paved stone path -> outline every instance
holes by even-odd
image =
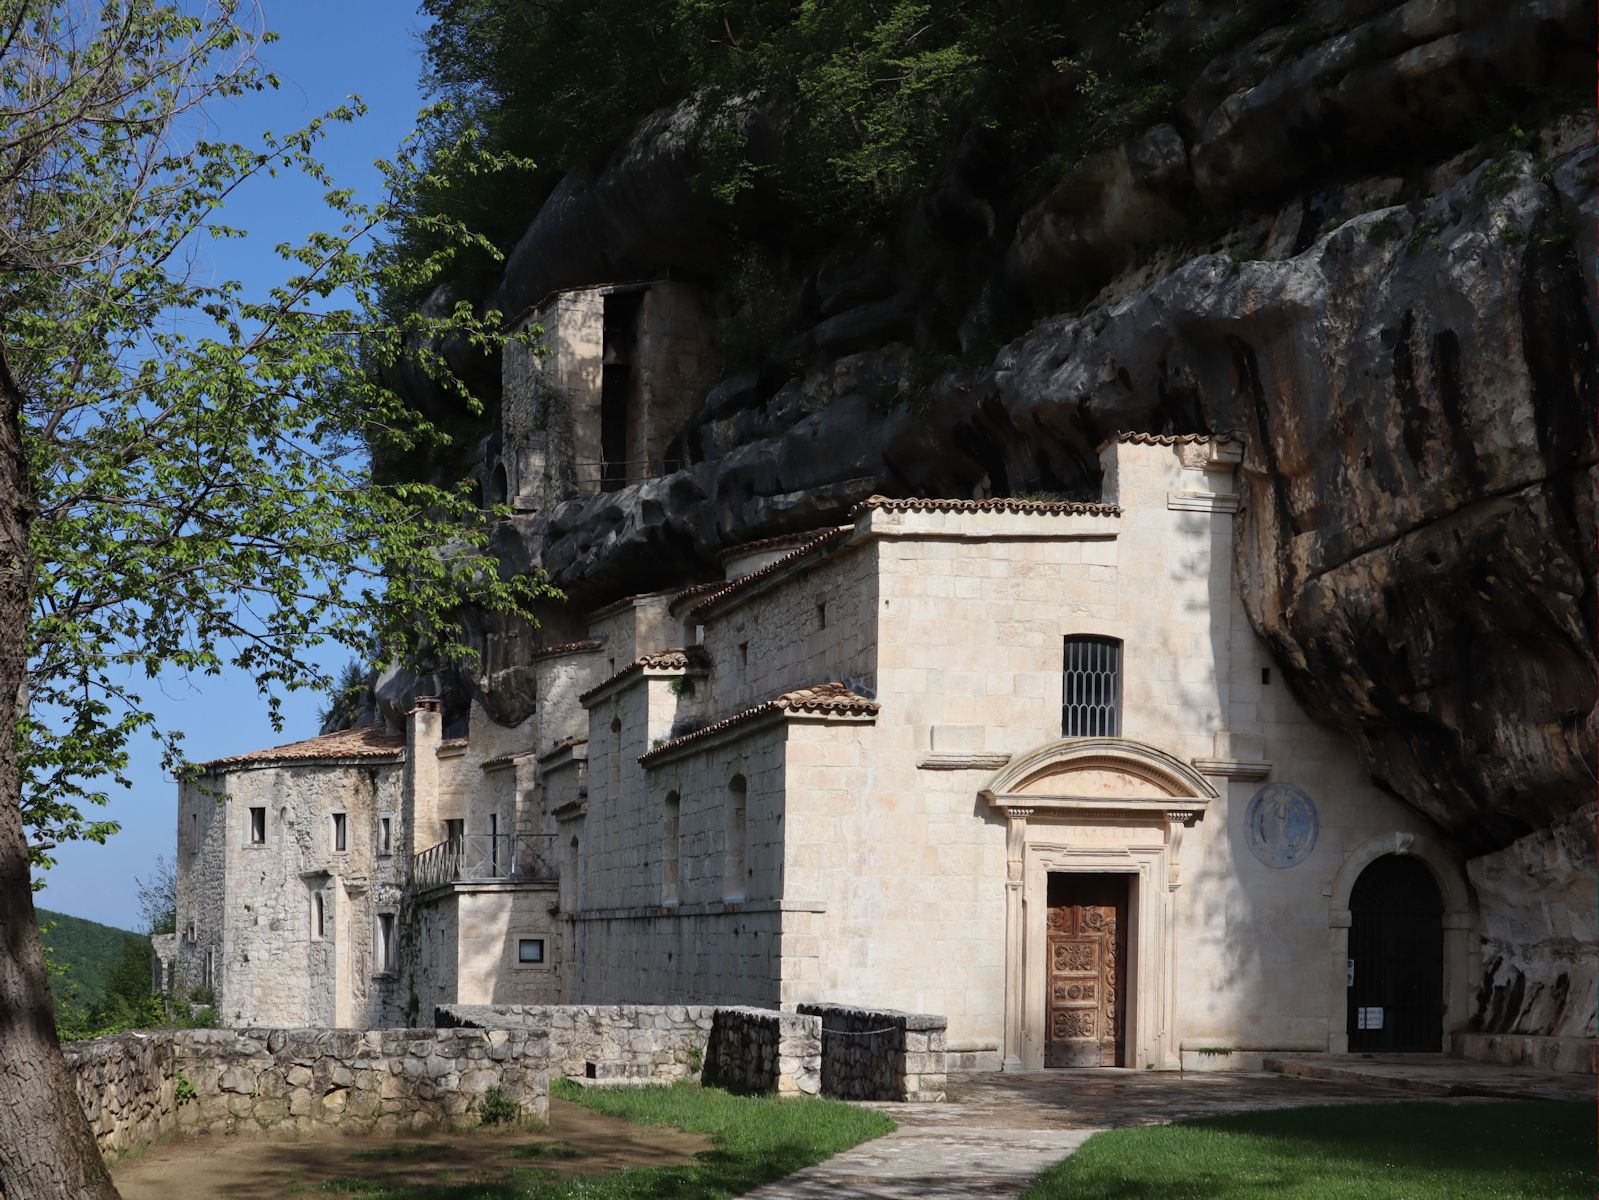
[[[899,1130],[748,1194],[747,1200],[953,1200],[1018,1196],[1034,1175],[1072,1153],[1095,1132],[1127,1126],[1162,1123],[1189,1117],[1255,1109],[1407,1098],[1390,1088],[1252,1073],[1173,1074],[1104,1069],[950,1076],[948,1103],[877,1105],[899,1123]]]
[[[1300,1055],[1267,1058],[1268,1068],[1291,1076],[1391,1087],[1432,1096],[1595,1101],[1596,1081],[1592,1075],[1566,1074],[1452,1058],[1434,1054],[1350,1055],[1346,1056]]]

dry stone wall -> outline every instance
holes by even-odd
[[[437,1008],[435,1023],[440,1029],[459,1028],[517,1032],[526,1038],[527,1052],[545,1063],[552,1074],[601,1080],[671,1080],[696,1076],[705,1060],[716,1009],[710,1006],[652,1005],[450,1005]]]
[[[820,1004],[798,1004],[798,1013],[821,1018],[821,1095],[846,1100],[943,1101],[946,1078],[946,1018],[938,1015]]]
[[[706,1083],[742,1092],[774,1092],[779,1095],[817,1095],[821,1089],[822,1063],[821,1020],[817,1017],[756,1008],[734,1007],[716,1009],[702,1075]]]
[[[128,1033],[65,1046],[67,1061],[76,1073],[79,1096],[103,1154],[114,1156],[176,1132],[243,1134],[258,1132],[303,1133],[322,1127],[377,1133],[440,1128],[465,1129],[478,1125],[484,1097],[493,1087],[520,1106],[524,1121],[547,1119],[549,1076],[528,1032],[512,1029],[386,1030],[382,1031],[238,1029]]]

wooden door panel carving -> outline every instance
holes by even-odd
[[[1111,875],[1053,875],[1050,880],[1048,922],[1046,1066],[1122,1066],[1123,1019],[1118,1001],[1121,990],[1119,976],[1125,932],[1126,882]]]

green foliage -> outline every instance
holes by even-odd
[[[345,666],[329,688],[326,704],[317,712],[319,725],[326,726],[333,721],[338,728],[349,728],[355,721],[358,714],[360,702],[367,688],[368,670],[366,664],[360,660],[350,660]]]
[[[176,1103],[179,1107],[197,1100],[197,1090],[186,1074],[179,1072],[176,1077],[174,1083],[174,1098]]]
[[[239,669],[254,678],[276,722],[284,691],[327,686],[315,664],[326,641],[445,661],[470,657],[452,615],[462,603],[520,616],[548,589],[534,577],[501,580],[473,489],[381,480],[368,467],[369,455],[412,453],[445,439],[438,426],[405,406],[380,380],[405,361],[468,412],[482,410],[442,357],[446,339],[489,352],[504,340],[500,314],[463,304],[390,318],[381,311],[385,295],[430,287],[466,253],[495,254],[494,246],[446,214],[413,214],[412,225],[432,239],[425,254],[393,255],[371,240],[402,212],[395,198],[429,194],[451,170],[451,186],[521,168],[515,157],[486,153],[444,106],[424,112],[422,128],[380,166],[388,195],[369,205],[335,184],[316,155],[329,129],[361,116],[358,100],[254,146],[193,139],[194,113],[205,104],[276,85],[249,57],[251,4],[220,0],[195,17],[173,0],[127,0],[110,26],[37,0],[18,0],[10,50],[0,63],[0,399],[18,412],[28,458],[23,486],[36,588],[30,624],[29,710],[20,717],[24,821],[40,842],[109,837],[116,824],[88,816],[110,780],[127,787],[128,740],[143,730],[157,736],[167,770],[183,769],[178,734],[156,728],[138,681]],[[209,240],[244,236],[220,221],[225,200],[242,185],[292,171],[321,184],[334,227],[276,247],[284,280],[260,296],[190,267]]]
[[[517,1123],[523,1114],[520,1104],[509,1096],[496,1084],[487,1089],[482,1098],[479,1113],[481,1124],[492,1126]]]
[[[1178,1200],[1466,1200],[1514,1196],[1526,1200],[1587,1195],[1594,1179],[1591,1104],[1517,1101],[1463,1105],[1431,1102],[1313,1107],[1215,1117],[1168,1126],[1097,1133],[1072,1156],[1035,1179],[1023,1200],[1095,1200],[1147,1195]]]
[[[85,1014],[103,999],[107,982],[129,945],[147,948],[146,939],[129,931],[38,908],[36,913],[50,966],[51,988],[59,1013],[64,1009]]]
[[[723,285],[728,309],[713,328],[713,339],[724,368],[736,371],[756,364],[769,352],[773,344],[788,330],[795,311],[794,290],[781,276],[770,257],[754,250],[749,250],[735,258],[725,272]]]

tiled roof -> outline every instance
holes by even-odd
[[[454,751],[464,751],[470,742],[467,737],[454,738],[441,740],[437,747],[437,752],[441,754]]]
[[[552,748],[538,755],[538,762],[542,763],[550,760],[580,745],[585,745],[588,739],[584,737],[572,736],[563,739],[555,744]]]
[[[704,653],[697,647],[685,649],[680,648],[654,652],[643,655],[584,692],[578,698],[581,705],[630,674],[637,674],[646,671],[686,670],[705,667]]]
[[[534,647],[529,660],[534,661],[563,654],[592,651],[601,648],[604,643],[602,639],[585,639],[580,640]]]
[[[590,612],[587,618],[591,622],[608,616],[620,611],[629,605],[642,600],[666,596],[676,596],[681,589],[674,587],[649,592],[626,595]]]
[[[840,683],[830,682],[788,692],[657,746],[637,759],[642,764],[647,764],[688,744],[762,717],[787,713],[802,713],[807,715],[873,717],[880,711],[880,704],[853,692]]]
[[[675,614],[678,606],[686,600],[702,596],[709,592],[720,590],[728,586],[730,581],[724,580],[717,580],[691,585],[680,590],[669,603],[668,610]]]
[[[534,751],[529,750],[506,754],[486,760],[481,764],[481,768],[485,770],[495,769],[511,765],[520,760],[534,755]]]
[[[721,560],[776,549],[780,547],[800,545],[828,531],[827,529],[811,529],[804,531],[776,535],[730,546],[717,552],[717,558]]]
[[[389,733],[379,726],[368,725],[279,746],[209,761],[199,765],[206,769],[226,768],[235,766],[329,759],[397,759],[405,748],[405,735]]]
[[[1215,441],[1220,442],[1235,442],[1240,440],[1236,434],[1230,432],[1175,434],[1154,434],[1132,431],[1118,431],[1107,441],[1122,444],[1154,445],[1167,446]]]
[[[728,596],[780,571],[797,560],[845,538],[854,530],[853,524],[829,528],[819,532],[792,551],[775,560],[712,591],[695,605],[690,613],[691,618],[696,618],[710,607]]]
[[[1009,497],[998,497],[980,500],[925,498],[893,499],[881,496],[872,496],[858,503],[851,512],[855,515],[871,510],[910,512],[990,512],[1097,515],[1109,516],[1120,515],[1121,509],[1117,505],[1076,501],[1038,501]]]

